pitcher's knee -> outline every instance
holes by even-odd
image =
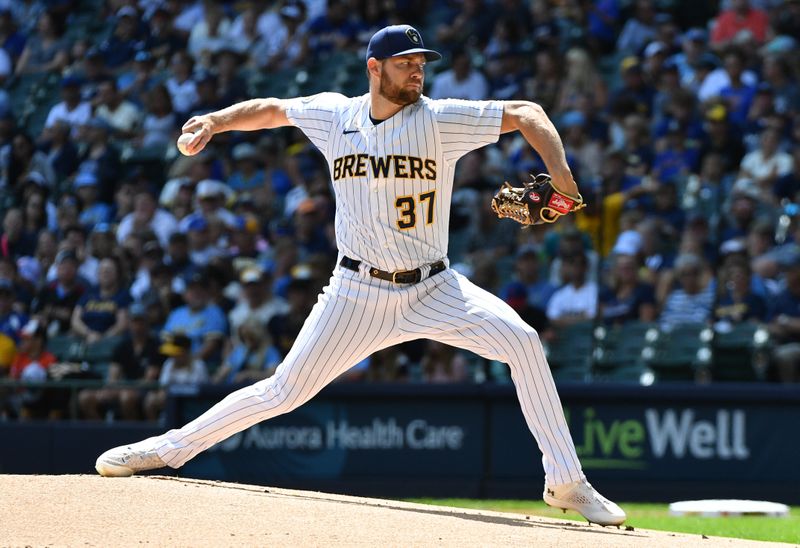
[[[308,398],[302,397],[302,383],[298,383],[292,379],[285,379],[281,378],[276,374],[269,378],[258,382],[244,390],[251,390],[254,396],[258,397],[261,401],[262,406],[277,414],[286,413],[294,409],[304,403]]]

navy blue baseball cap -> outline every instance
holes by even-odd
[[[409,25],[392,25],[377,31],[371,38],[367,48],[366,59],[373,57],[379,60],[394,57],[418,53],[423,53],[427,61],[436,61],[442,58],[441,53],[425,48],[421,35],[417,30]]]

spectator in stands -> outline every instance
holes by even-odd
[[[564,112],[579,109],[584,97],[588,97],[593,108],[600,109],[606,106],[608,97],[606,84],[597,70],[592,59],[587,51],[581,48],[572,48],[566,52],[564,59],[566,66],[563,79],[560,84],[559,97],[557,103],[557,111]]]
[[[264,329],[276,314],[285,314],[289,311],[289,307],[285,300],[277,296],[272,295],[272,277],[270,273],[258,267],[253,266],[244,269],[239,278],[241,290],[238,302],[234,309],[229,313],[228,318],[232,334],[238,334],[239,329],[248,318],[255,318]]]
[[[769,19],[767,13],[760,9],[751,7],[749,0],[730,0],[729,9],[721,12],[714,22],[711,34],[711,43],[714,48],[720,50],[733,43],[751,42],[760,45],[765,41],[769,27]]]
[[[41,231],[55,226],[55,206],[47,200],[49,190],[46,186],[43,178],[38,173],[34,172],[23,181],[20,196],[22,202],[23,232],[23,239],[35,243]]]
[[[173,26],[173,14],[166,5],[158,4],[147,22],[142,50],[152,55],[154,64],[162,66],[167,64],[173,53],[185,45],[185,38],[181,35],[180,31]]]
[[[169,240],[170,235],[177,230],[177,222],[171,214],[157,207],[156,198],[147,190],[141,190],[136,193],[134,200],[134,210],[123,218],[117,231],[117,241],[122,244],[131,233],[149,230],[155,232],[162,246],[166,246]]]
[[[635,255],[629,255],[617,254],[612,257],[612,270],[609,283],[601,287],[599,298],[600,314],[604,322],[614,325],[621,325],[630,321],[651,322],[655,320],[657,312],[654,289],[652,285],[640,282],[638,278],[639,262]]]
[[[741,140],[741,133],[728,122],[728,108],[722,104],[716,103],[710,105],[705,111],[705,127],[706,134],[700,153],[702,163],[709,154],[717,154],[721,157],[723,173],[728,174],[739,169],[742,158],[745,154],[745,150]]]
[[[98,285],[85,293],[78,302],[72,314],[72,330],[74,334],[85,339],[89,344],[94,343],[103,338],[115,337],[124,333],[128,326],[128,315],[127,310],[131,302],[130,294],[124,281],[119,262],[111,258],[101,260],[98,271]]]
[[[304,25],[305,15],[305,5],[301,2],[296,3],[287,3],[278,11],[279,17],[276,25],[254,45],[250,54],[252,60],[259,68],[269,72],[284,70],[302,65],[310,54],[309,39],[310,25]],[[332,38],[334,31],[327,24],[325,16],[320,16],[316,22],[315,32],[321,33],[317,38],[317,45],[324,51],[329,51],[330,45],[327,40]],[[341,8],[333,7],[334,12]],[[343,48],[346,42],[341,42]],[[328,35],[329,30],[332,34]]]
[[[596,283],[587,280],[588,259],[584,252],[576,252],[562,257],[561,272],[561,277],[565,285],[553,294],[547,306],[547,316],[554,327],[558,328],[581,322],[593,320],[597,312],[597,305],[598,289]]]
[[[244,142],[236,145],[232,151],[232,158],[234,162],[234,168],[228,180],[228,186],[237,192],[250,191],[262,186],[265,182],[265,175],[262,162],[260,160],[259,153],[255,146],[250,143]]]
[[[651,201],[645,206],[646,215],[663,220],[662,224],[667,234],[673,238],[677,238],[684,228],[686,217],[685,213],[681,208],[678,202],[678,194],[677,185],[671,181],[659,184],[655,189],[651,197]]]
[[[797,251],[783,255],[781,262],[787,288],[773,299],[769,319],[768,329],[776,344],[773,353],[773,359],[777,368],[778,377],[781,382],[788,383],[800,382],[800,254]]]
[[[208,369],[205,362],[191,353],[192,342],[190,338],[183,333],[164,333],[159,351],[162,355],[167,357],[162,366],[158,381],[161,389],[146,393],[144,405],[146,419],[153,421],[158,420],[164,409],[167,395],[166,388],[177,386],[196,386],[209,380]]]
[[[203,17],[201,21],[192,27],[189,37],[187,48],[188,53],[193,57],[198,64],[208,69],[212,55],[220,49],[229,39],[231,28],[231,21],[225,14],[224,6],[215,2],[205,2]]]
[[[738,49],[732,49],[723,56],[723,65],[728,77],[728,83],[719,89],[719,96],[724,100],[728,110],[728,118],[732,123],[741,128],[745,127],[749,110],[756,94],[756,85],[744,82],[743,75],[746,59],[744,52]]]
[[[26,36],[18,29],[11,10],[7,6],[3,6],[0,10],[0,46],[7,54],[12,62],[16,63],[23,51],[26,43]]]
[[[61,81],[61,95],[62,101],[53,106],[50,111],[45,122],[45,128],[51,127],[58,121],[65,121],[72,129],[72,136],[77,137],[79,128],[87,123],[91,117],[92,113],[92,109],[91,104],[81,99],[81,82],[77,77],[71,76],[64,76]]]
[[[220,247],[219,247],[212,237],[209,223],[203,216],[197,215],[198,216],[187,217],[188,221],[185,225],[186,234],[188,235],[188,244],[189,256],[192,264],[202,267],[208,265],[213,259],[223,256],[226,252]]]
[[[265,325],[258,317],[252,316],[247,318],[231,331],[238,335],[222,365],[215,373],[213,379],[214,383],[236,384],[255,381],[267,378],[272,375],[281,361],[281,357],[265,329]]]
[[[87,121],[83,129],[83,134],[80,159],[79,171],[91,171],[98,177],[98,194],[102,202],[110,199],[119,182],[121,170],[120,161],[120,152],[111,139],[111,127],[104,119],[93,117]]]
[[[542,277],[542,266],[537,248],[529,246],[521,248],[517,253],[515,263],[515,270],[516,280],[506,285],[500,292],[501,298],[508,301],[512,294],[520,288],[527,304],[532,307],[542,311],[546,311],[551,298],[558,288]]]
[[[225,107],[218,93],[218,81],[217,77],[214,73],[207,70],[203,70],[195,75],[196,87],[198,96],[198,100],[189,114],[191,116],[197,116],[218,110]]]
[[[250,3],[243,5],[243,10],[237,10],[238,15],[233,20],[229,32],[228,38],[223,44],[218,53],[227,49],[233,51],[242,56],[241,62],[246,61],[247,55],[254,53],[256,44],[262,36],[266,39],[272,33],[282,32],[279,28],[279,16],[271,9],[264,10],[262,6]]]
[[[462,383],[470,380],[468,364],[463,353],[454,347],[437,341],[429,340],[426,346],[426,350],[421,362],[422,381],[430,383]]]
[[[714,310],[714,321],[731,324],[747,321],[762,322],[767,320],[768,307],[764,297],[754,292],[751,277],[750,266],[746,254],[734,254],[725,260],[719,271],[717,286],[717,297]]]
[[[12,340],[14,345],[18,344],[20,331],[28,321],[28,317],[14,309],[14,305],[16,299],[14,282],[10,279],[6,278],[0,278],[0,333]],[[0,363],[0,366],[8,367],[8,363],[4,364]],[[13,358],[13,354],[9,357]]]
[[[170,70],[171,76],[165,81],[165,85],[170,95],[173,108],[177,116],[183,120],[199,100],[195,82],[192,78],[194,63],[191,57],[185,51],[177,51],[172,56],[170,64]]]
[[[118,75],[116,81],[118,92],[122,98],[132,103],[138,107],[143,106],[143,101],[147,93],[161,81],[161,77],[156,74],[156,66],[152,54],[147,51],[138,51],[134,57],[134,62],[131,70],[125,71]]]
[[[208,276],[200,270],[194,270],[185,281],[185,288],[183,296],[185,305],[172,310],[167,319],[164,330],[171,334],[184,333],[191,340],[191,353],[194,358],[211,364],[220,362],[224,338],[228,333],[228,326],[224,312],[216,305],[210,303],[208,287],[209,283]]]
[[[229,43],[221,48],[213,57],[213,68],[218,80],[217,85],[219,99],[222,104],[229,105],[246,99],[249,97],[246,80],[240,73],[239,69],[244,63],[246,59],[241,50],[234,47]]]
[[[284,358],[293,345],[306,318],[313,306],[315,297],[311,290],[311,284],[310,279],[292,278],[286,286],[286,300],[288,304],[288,311],[273,316],[267,327],[275,346],[282,358]]]
[[[488,82],[481,72],[472,67],[469,51],[460,48],[452,53],[452,68],[441,72],[434,77],[432,87],[429,95],[432,99],[455,98],[471,100],[485,100],[488,95]]]
[[[655,20],[656,14],[652,0],[636,0],[633,17],[627,20],[621,31],[616,44],[617,51],[628,55],[637,55],[642,52],[645,46],[656,37],[656,31]]]
[[[325,218],[326,214],[320,200],[308,198],[300,203],[293,216],[293,238],[296,243],[301,259],[309,255],[317,253],[331,253],[332,247],[325,229]]]
[[[316,58],[324,57],[335,51],[345,51],[353,48],[357,45],[356,38],[358,29],[349,16],[349,10],[348,3],[343,0],[328,0],[325,14],[315,18],[309,22],[308,29],[309,47]]]
[[[36,239],[25,233],[24,213],[22,209],[16,208],[7,209],[3,218],[2,231],[0,238],[0,256],[16,259],[23,256],[30,255],[35,251]]]
[[[556,110],[560,96],[561,83],[563,78],[562,73],[562,60],[554,51],[548,50],[536,51],[534,63],[534,71],[535,77],[526,81],[525,93],[529,96],[538,98],[535,100],[548,112]]]
[[[94,102],[96,116],[108,123],[115,137],[126,139],[132,137],[140,124],[142,115],[139,109],[131,102],[125,99],[118,89],[116,80],[109,78],[99,84]]]
[[[78,275],[79,260],[74,251],[65,250],[58,253],[54,262],[56,270],[56,279],[42,288],[34,299],[32,306],[32,311],[36,317],[42,320],[43,324],[47,325],[48,333],[52,335],[67,333],[70,328],[73,309],[86,291],[86,287]]]
[[[164,360],[159,351],[160,340],[151,332],[146,307],[140,303],[133,303],[129,309],[130,323],[123,337],[115,347],[106,379],[106,385],[99,389],[84,389],[79,394],[79,404],[82,417],[90,419],[101,419],[108,410],[114,412],[123,420],[140,420],[142,411],[142,384],[152,383],[158,380],[161,366]],[[120,384],[121,380],[127,384]]]
[[[678,282],[678,286],[674,288],[667,294],[659,320],[663,328],[668,328],[681,323],[699,323],[709,321],[714,297],[714,285],[708,278],[702,259],[695,255],[683,254],[676,259],[674,269]]]
[[[124,5],[116,13],[116,19],[112,34],[107,40],[100,45],[106,64],[113,71],[119,71],[126,67],[133,59],[138,49],[141,45],[141,37],[139,31],[139,24],[140,18],[137,9],[128,5]]]
[[[268,244],[261,235],[261,226],[257,217],[251,213],[242,216],[238,216],[231,228],[229,254],[232,259],[249,259],[256,260],[263,256],[268,250]]]
[[[0,187],[4,187],[19,193],[26,178],[35,177],[41,177],[45,182],[45,186],[52,187],[55,182],[55,176],[46,154],[37,150],[33,139],[25,131],[14,134],[10,146],[3,147],[0,151]]]
[[[761,132],[759,148],[745,155],[741,163],[740,177],[753,180],[760,190],[765,201],[770,200],[773,194],[773,189],[778,179],[791,173],[793,169],[793,157],[788,153],[779,149],[781,135],[778,130],[773,128],[766,128]]]
[[[788,200],[795,203],[800,203],[800,142],[795,142],[792,151],[792,170],[777,179],[773,188],[773,193],[776,200]],[[800,123],[800,116],[798,120]]]
[[[46,350],[47,338],[45,326],[36,320],[31,320],[20,330],[20,344],[11,367],[10,378],[25,382],[42,382],[48,380],[48,372],[51,366],[57,361],[55,356]],[[20,419],[34,419],[59,418],[60,414],[50,391],[37,388],[26,388],[16,395],[18,408],[17,412]]]
[[[693,89],[697,83],[696,72],[696,68],[707,51],[708,39],[707,33],[703,28],[691,28],[684,32],[680,39],[680,44],[681,48],[680,52],[669,58],[675,65],[679,72],[682,85],[686,89]]]
[[[746,58],[741,48],[732,46],[723,53],[723,66],[719,66],[708,72],[697,91],[698,99],[704,103],[720,97],[724,88],[731,88],[727,92],[736,103],[733,107],[740,107],[739,97],[743,97],[747,100],[749,92],[758,84],[758,75],[753,71],[746,67]],[[729,118],[732,122],[737,121],[729,115],[732,109],[728,108]],[[742,119],[748,111],[744,108]],[[703,64],[707,64],[704,60]]]
[[[449,20],[441,24],[436,31],[437,43],[442,44],[446,49],[462,47],[470,40],[474,40],[481,47],[487,44],[493,31],[494,23],[493,18],[486,16],[488,8],[484,0],[464,0]]]
[[[64,227],[59,245],[59,250],[69,250],[75,253],[80,265],[78,271],[80,277],[89,284],[97,284],[97,274],[99,263],[94,257],[89,254],[86,244],[87,235],[85,229],[77,223]],[[56,279],[57,275],[56,269],[51,268],[47,275],[48,280]]]
[[[65,27],[63,19],[48,11],[44,11],[38,18],[35,34],[28,37],[23,50],[16,65],[15,71],[16,75],[35,73],[53,72],[58,73],[68,64],[67,45],[64,37]]]
[[[774,98],[772,104],[775,110],[778,114],[787,115],[797,110],[800,105],[800,88],[798,87],[797,78],[793,76],[792,70],[786,57],[775,55],[767,55],[763,61],[763,71],[762,73],[763,83],[768,86]]]
[[[112,210],[110,205],[98,201],[98,180],[95,174],[91,172],[81,172],[76,175],[74,182],[74,188],[83,205],[82,211],[79,216],[79,222],[88,230],[92,230],[97,224],[110,222],[112,219]]]
[[[79,163],[78,154],[78,150],[75,143],[70,137],[71,129],[68,123],[64,121],[58,121],[51,127],[43,130],[40,142],[42,150],[46,155],[48,164],[52,167],[54,174],[53,182],[57,185],[75,172]],[[42,178],[46,181],[44,175]]]
[[[641,64],[637,57],[626,57],[620,62],[621,82],[612,92],[609,98],[609,107],[612,115],[619,120],[623,120],[629,115],[649,116],[653,109],[653,100],[655,96],[655,89],[644,78]],[[616,146],[622,146],[623,142],[615,142],[612,134],[612,143]],[[615,122],[620,125],[620,122]]]
[[[575,226],[565,225],[559,230],[553,230],[545,236],[545,248],[547,255],[554,258],[550,261],[549,282],[559,288],[569,282],[562,277],[562,263],[576,254],[582,254],[587,257],[588,265],[584,273],[590,281],[596,281],[597,267],[600,259],[598,253],[591,248],[591,238],[587,234],[582,232]]]
[[[748,179],[740,179],[733,185],[728,201],[725,205],[725,214],[720,230],[720,240],[723,241],[735,238],[742,238],[746,236],[750,228],[759,218],[759,209],[762,198],[762,193],[756,186],[754,182]]]
[[[91,256],[99,260],[105,258],[116,256],[116,239],[113,226],[109,223],[100,223],[95,225],[90,234],[89,233],[88,247],[91,251]]]
[[[96,94],[98,85],[106,79],[113,77],[112,73],[106,65],[103,52],[88,39],[78,39],[73,44],[71,50],[71,64],[62,72],[77,79],[81,84],[81,99],[91,102]]]
[[[492,33],[486,45],[481,52],[484,59],[493,59],[500,58],[518,46],[521,42],[523,33],[521,20],[508,17],[498,17],[494,23]],[[457,47],[455,51],[466,51],[465,46]]]
[[[139,301],[150,291],[152,274],[154,270],[163,264],[164,252],[157,240],[153,239],[144,243],[142,247],[142,252],[135,278],[131,284],[130,291],[131,296],[134,300]]]
[[[164,261],[171,269],[176,276],[182,276],[187,274],[197,266],[191,261],[189,249],[189,242],[188,235],[183,232],[176,231],[170,236],[167,248],[167,255]]]
[[[166,147],[172,145],[177,133],[177,119],[173,110],[171,97],[164,84],[157,84],[144,95],[145,111],[139,132],[139,143],[143,148],[158,147]]]

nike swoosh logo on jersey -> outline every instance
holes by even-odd
[[[344,130],[343,133],[344,134],[358,133],[361,130],[355,129],[357,130]]]

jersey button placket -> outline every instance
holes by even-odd
[[[368,166],[368,184],[371,190],[371,194],[372,198],[369,200],[370,204],[370,208],[372,212],[376,213],[374,220],[377,224],[376,229],[380,226],[382,220],[380,216],[380,212],[381,206],[380,202],[378,177],[375,176],[370,166]],[[367,142],[367,146],[370,156],[377,158],[380,152],[377,136],[377,127],[371,127],[366,133],[365,138]]]

